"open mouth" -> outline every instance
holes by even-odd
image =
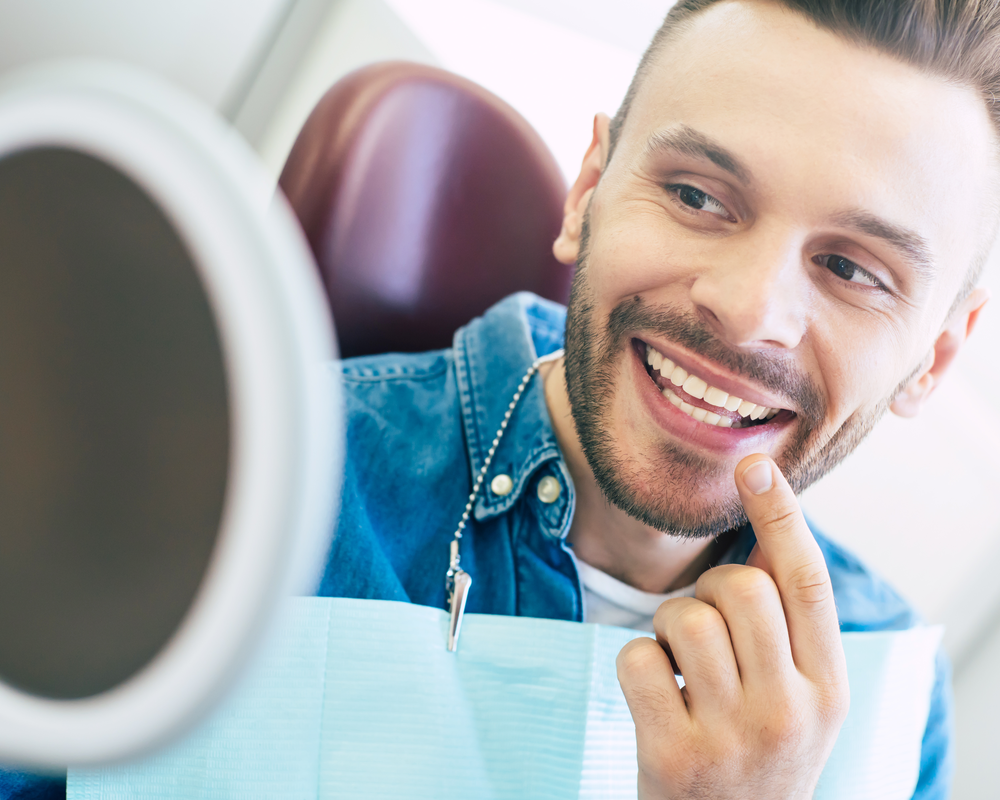
[[[665,399],[681,411],[699,422],[722,428],[739,429],[782,423],[795,415],[791,410],[758,405],[711,385],[699,376],[690,373],[644,342],[634,339],[633,343],[639,355],[644,358],[647,373]]]

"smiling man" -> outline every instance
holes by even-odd
[[[913,416],[938,384],[971,330],[987,295],[975,282],[995,236],[1000,210],[995,92],[1000,90],[1000,3],[994,1],[680,0],[657,33],[614,120],[598,115],[581,171],[568,196],[555,255],[577,267],[568,311],[526,294],[507,299],[457,333],[451,350],[416,356],[387,355],[344,363],[349,423],[343,515],[321,593],[445,605],[448,546],[461,542],[461,562],[452,558],[447,591],[459,569],[474,577],[467,610],[623,625],[657,633],[632,643],[618,656],[619,677],[636,725],[641,797],[810,797],[850,704],[840,632],[903,629],[920,622],[905,602],[843,550],[807,527],[794,496],[848,455],[885,412]],[[948,668],[942,656],[925,731],[915,798],[946,798],[952,765]]]

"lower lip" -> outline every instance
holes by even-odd
[[[639,389],[640,396],[658,425],[677,438],[704,449],[726,454],[769,452],[775,438],[789,424],[790,420],[767,423],[763,425],[736,429],[719,427],[695,420],[667,400],[647,372],[645,364],[634,346],[630,347],[633,377]]]

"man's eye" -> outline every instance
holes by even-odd
[[[874,276],[853,262],[843,257],[834,255],[821,256],[818,260],[837,276],[848,282],[875,288],[884,288],[882,283]]]
[[[710,195],[690,185],[675,184],[666,187],[685,205],[698,210],[706,211],[730,220],[731,216],[727,210],[720,202]]]

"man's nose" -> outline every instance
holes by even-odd
[[[795,349],[804,334],[810,288],[801,239],[790,235],[777,235],[772,231],[741,237],[741,241],[722,240],[704,262],[691,287],[690,296],[698,312],[720,337],[736,347]]]

